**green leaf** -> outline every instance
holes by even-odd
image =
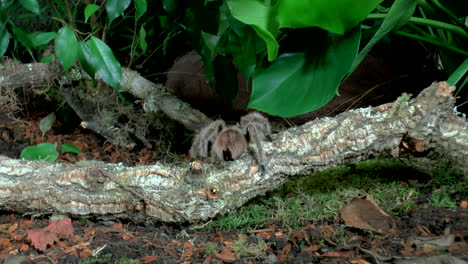
[[[174,13],[176,10],[179,4],[178,0],[163,0],[163,7],[166,12],[170,14]]]
[[[310,55],[302,53],[296,53],[284,54],[280,56],[265,70],[255,75],[253,81],[253,89],[251,98],[248,107],[284,117],[290,117],[317,109],[325,104],[336,94],[339,84],[348,72],[351,65],[357,54],[360,38],[360,30],[354,30],[342,36],[330,33],[330,39],[321,46],[326,50],[318,52],[316,56],[312,57]],[[320,39],[314,39],[314,43],[320,41]]]
[[[73,145],[69,144],[62,144],[59,148],[60,151],[67,153],[78,154],[82,152],[81,149]]]
[[[98,9],[99,11],[100,6],[93,4],[88,4],[85,9],[84,11],[85,19],[85,23],[87,23],[87,21],[91,15],[93,15]]]
[[[137,17],[136,15],[136,20],[138,20],[146,13],[147,9],[147,1],[145,0],[134,0],[134,4],[136,9]]]
[[[217,55],[213,62],[215,79],[216,80],[216,84],[215,88],[218,95],[223,101],[227,102],[231,105],[237,94],[238,88],[238,79],[237,72],[230,59],[229,59],[221,55]]]
[[[360,52],[358,56],[351,67],[350,72],[354,71],[374,45],[392,30],[396,29],[406,23],[411,17],[417,5],[417,1],[413,0],[396,0],[391,7],[388,14],[381,25],[372,38],[367,44]]]
[[[49,55],[42,57],[40,61],[43,63],[49,63],[53,60],[54,56],[55,55]]]
[[[55,144],[47,143],[43,143],[41,144],[27,147],[21,152],[20,157],[21,159],[32,160],[42,160],[44,161],[53,162],[58,158],[59,154],[56,149],[56,148]]]
[[[268,54],[268,60],[273,61],[277,56],[279,45],[275,38],[278,34],[279,30],[279,23],[277,15],[278,11],[278,5],[269,6],[255,0],[227,0],[228,5],[231,12],[232,16],[244,23],[252,26],[259,36],[266,42]]]
[[[96,73],[96,69],[92,66],[88,60],[95,64],[99,63],[92,60],[96,59],[92,57],[90,49],[86,43],[80,41],[78,44],[78,59],[83,70],[87,73],[93,78],[94,78]]]
[[[34,47],[33,42],[28,33],[27,33],[19,27],[13,26],[12,30],[14,37],[14,39],[18,40],[23,46],[29,49],[31,49]]]
[[[77,58],[78,48],[78,42],[75,35],[73,30],[67,26],[63,26],[59,31],[55,43],[55,51],[58,59],[64,68],[67,73],[69,69],[73,64]]]
[[[0,57],[2,57],[5,53],[9,46],[10,34],[7,29],[5,25],[0,20]]]
[[[53,112],[48,115],[40,120],[39,126],[40,130],[42,132],[42,136],[43,138],[47,131],[49,131],[55,122],[56,120],[56,116]]]
[[[447,81],[450,84],[448,85],[454,86],[462,80],[464,76],[467,76],[468,70],[468,59],[465,59],[465,60],[450,76]],[[456,96],[463,87],[464,85],[462,82],[462,84],[458,86],[457,92],[455,94]]]
[[[253,73],[256,67],[256,39],[257,37],[254,31],[250,27],[246,26],[242,26],[238,25],[239,27],[233,26],[231,31],[229,31],[228,36],[228,47],[229,53],[233,55],[233,60],[246,79],[249,79]]]
[[[35,48],[46,45],[47,44],[53,39],[56,38],[57,34],[58,33],[52,32],[34,32],[30,34],[29,34],[33,47],[34,48]]]
[[[280,27],[293,28],[298,28],[311,27],[315,26],[337,34],[343,34],[348,30],[353,28],[366,18],[366,16],[383,0],[368,0],[356,2],[355,0],[333,0],[321,1],[299,0],[281,0],[279,3],[279,13]]]
[[[146,52],[147,48],[146,35],[146,29],[145,31],[143,24],[140,29],[139,36],[139,46],[143,52]]]
[[[120,64],[115,57],[112,51],[104,42],[93,36],[83,45],[81,45],[81,56],[80,63],[84,59],[86,66],[82,68],[84,68],[91,76],[98,75],[98,77],[118,91],[119,85],[122,78],[121,69]]]
[[[107,0],[106,3],[106,10],[108,14],[109,21],[109,25],[111,24],[114,19],[122,15],[126,9],[127,9],[131,2],[131,0]]]
[[[40,15],[40,9],[39,4],[37,0],[20,0],[21,5],[26,9],[37,15]]]

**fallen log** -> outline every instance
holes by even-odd
[[[414,99],[404,94],[394,102],[378,106],[352,110],[331,118],[323,118],[274,134],[272,142],[263,142],[264,152],[269,161],[265,171],[261,173],[253,157],[248,154],[233,162],[203,163],[199,161],[188,163],[164,164],[160,162],[147,166],[127,167],[120,164],[109,164],[92,161],[73,164],[18,160],[0,156],[0,209],[21,212],[38,212],[42,213],[57,212],[78,216],[94,216],[107,219],[125,218],[137,222],[163,221],[168,222],[194,222],[211,218],[217,215],[224,214],[239,207],[252,198],[275,188],[287,181],[292,176],[305,175],[340,165],[381,157],[425,156],[430,158],[447,159],[458,163],[466,175],[468,165],[468,129],[466,117],[459,114],[454,110],[455,98],[451,95],[455,88],[443,82],[434,84],[424,90]]]

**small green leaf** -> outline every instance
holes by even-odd
[[[82,152],[81,149],[73,145],[69,144],[62,144],[59,148],[60,151],[67,153],[78,154]]]
[[[9,46],[10,34],[7,29],[5,25],[0,20],[0,57],[2,57],[5,53]]]
[[[136,20],[138,20],[146,13],[147,9],[147,1],[145,0],[134,0],[134,3],[136,10],[137,13]]]
[[[55,43],[55,51],[58,59],[64,68],[67,73],[69,69],[73,64],[77,58],[78,48],[78,42],[75,35],[73,30],[67,26],[63,26],[59,31]]]
[[[27,147],[21,152],[20,157],[21,159],[32,160],[42,160],[44,161],[53,162],[58,158],[59,154],[56,149],[56,148],[55,144],[47,143],[43,143],[41,144]]]
[[[54,57],[54,55],[49,55],[42,57],[40,61],[43,63],[48,63],[52,61]]]
[[[454,86],[457,85],[458,87],[457,91],[456,91],[455,95],[459,95],[458,94],[464,87],[468,78],[467,74],[468,72],[468,59],[465,59],[465,60],[450,76],[447,81],[450,85]],[[465,82],[459,83],[464,77],[465,77]]]
[[[112,51],[104,42],[94,36],[85,43],[85,47],[82,46],[82,51],[84,59],[88,65],[91,69],[91,73],[87,72],[92,76],[94,76],[93,72],[106,83],[108,84],[118,91],[119,84],[122,78],[121,69],[120,63],[118,61],[115,57]],[[85,71],[87,69],[84,67]],[[81,64],[81,58],[80,61]]]
[[[78,59],[83,70],[87,73],[93,78],[94,78],[96,73],[96,69],[92,66],[88,60],[94,63],[95,64],[99,62],[93,62],[94,58],[91,56],[91,52],[90,49],[86,43],[80,41],[78,44]]]
[[[143,52],[146,52],[147,48],[146,35],[146,29],[145,31],[143,24],[140,29],[139,36],[139,46]]]
[[[51,113],[48,115],[40,120],[39,127],[42,133],[42,137],[43,136],[45,135],[47,131],[49,131],[55,122],[56,121],[56,117],[55,113]]]
[[[47,44],[58,35],[54,32],[34,32],[30,34],[29,35],[29,36],[32,42],[33,48],[35,48],[46,45]]]
[[[33,42],[28,33],[27,33],[19,27],[13,26],[12,30],[14,37],[14,39],[19,41],[23,46],[29,49],[31,49],[34,47]]]
[[[40,9],[39,4],[37,0],[20,0],[21,5],[26,9],[37,15],[40,15]]]
[[[90,16],[94,14],[98,9],[99,11],[100,6],[93,4],[88,4],[85,9],[84,12],[85,18],[85,22],[86,24]]]
[[[107,0],[106,3],[106,10],[108,14],[109,21],[109,25],[111,24],[114,19],[122,15],[126,9],[127,9],[131,2],[131,0]]]

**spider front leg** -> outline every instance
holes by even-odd
[[[217,120],[212,122],[207,125],[195,136],[190,149],[189,153],[192,158],[200,157],[205,159],[210,156],[211,150],[218,135],[225,127],[225,124],[223,120]]]
[[[263,154],[263,148],[261,142],[262,140],[267,139],[268,141],[272,141],[271,134],[271,126],[267,118],[258,112],[252,112],[240,118],[240,126],[244,129],[246,138],[249,143],[254,142],[257,150],[256,155],[257,162],[263,175],[265,171],[267,163]]]

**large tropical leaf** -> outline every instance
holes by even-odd
[[[325,1],[321,0],[281,0],[279,3],[279,15],[280,27],[285,28],[299,28],[315,26],[337,34],[343,34],[357,25],[368,16],[375,8],[382,0],[364,0],[357,2],[354,0],[329,0]]]
[[[267,112],[271,114],[286,117],[293,116],[314,110],[326,104],[336,93],[339,85],[343,78],[349,71],[351,65],[357,54],[360,38],[360,30],[356,29],[342,36],[341,35],[331,34],[325,49],[319,52],[312,58],[303,53],[294,53],[284,54],[280,56],[265,70],[255,75],[253,81],[253,89],[251,98],[248,107]]]

